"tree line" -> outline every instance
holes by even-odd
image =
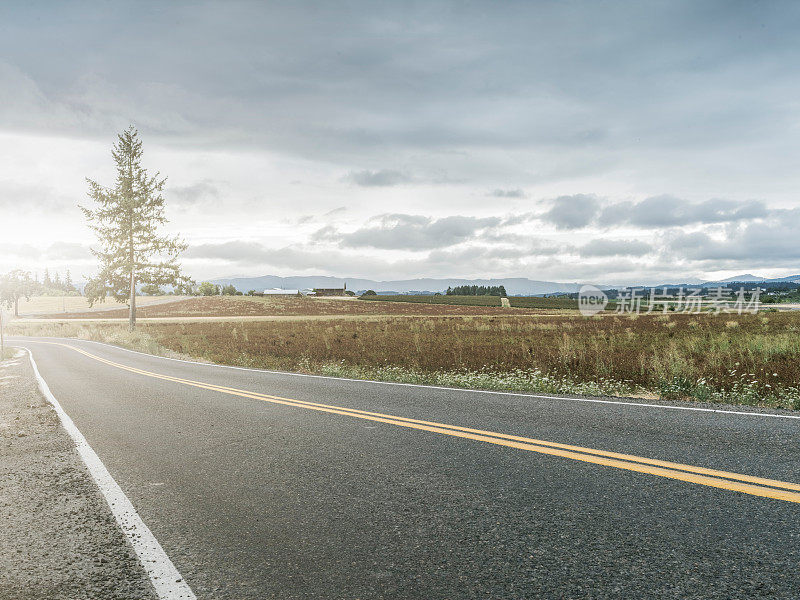
[[[243,295],[242,292],[237,291],[234,285],[227,285],[221,286],[204,280],[193,292],[194,295],[206,296],[225,295]],[[250,291],[247,295],[253,295],[254,291]]]
[[[15,316],[18,316],[19,301],[24,298],[28,299],[32,296],[49,296],[80,295],[78,288],[74,285],[69,268],[63,277],[57,272],[51,277],[49,269],[45,269],[43,279],[39,280],[38,273],[32,276],[30,272],[16,269],[0,276],[0,306],[4,306],[9,309],[13,309]]]
[[[507,295],[506,291],[503,285],[497,286],[488,286],[464,285],[462,286],[448,287],[446,291],[446,295],[482,296],[495,296],[506,297]]]
[[[67,268],[63,279],[57,270],[51,277],[49,269],[45,268],[41,283],[38,282],[38,273],[34,275],[34,283],[36,287],[35,295],[80,295],[78,288],[74,285],[71,275],[70,270]]]

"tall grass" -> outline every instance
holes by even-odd
[[[486,306],[499,307],[501,303],[499,296],[466,296],[441,294],[443,295],[389,295],[361,296],[359,300],[410,303],[465,306]],[[509,297],[511,307],[518,308],[578,310],[578,300],[563,297]]]
[[[102,342],[145,353],[161,356],[180,358],[189,357],[169,349],[150,333],[140,327],[133,332],[128,331],[127,327],[120,324],[89,325],[74,323],[12,323],[9,327],[9,335],[48,337],[58,337],[82,339]]]
[[[169,351],[215,362],[261,368],[340,374],[345,376],[410,381],[446,385],[559,393],[629,395],[649,394],[669,399],[689,398],[703,401],[800,408],[800,313],[774,313],[768,317],[748,315],[734,318],[735,327],[730,316],[690,315],[585,318],[566,315],[538,318],[529,316],[393,317],[371,320],[338,320],[254,322],[143,323],[132,338],[118,325],[55,325],[41,331],[46,335],[71,335],[106,341],[154,353]]]

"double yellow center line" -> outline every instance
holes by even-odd
[[[43,342],[68,348],[101,363],[136,374],[231,395],[254,399],[272,403],[351,417],[482,442],[636,472],[768,498],[800,503],[800,484],[666,461],[554,442],[404,417],[270,395],[176,377],[135,368],[105,359],[70,345],[51,342]]]

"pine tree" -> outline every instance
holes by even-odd
[[[114,188],[107,188],[88,178],[90,200],[94,201],[96,209],[81,208],[98,238],[100,249],[91,249],[100,262],[100,273],[86,283],[85,293],[90,304],[110,295],[120,302],[127,302],[129,306],[129,329],[134,330],[136,318],[136,285],[180,285],[190,280],[180,273],[179,254],[188,247],[180,238],[159,235],[159,227],[168,223],[164,213],[164,200],[161,193],[167,180],[158,173],[151,177],[141,165],[142,143],[135,128],[131,126],[120,134],[112,152],[117,172]]]
[[[72,280],[70,270],[66,268],[66,272],[64,282],[64,288],[66,292],[72,292],[77,291]]]
[[[45,288],[48,288],[52,286],[52,281],[49,274],[49,269],[45,268],[44,272],[43,281],[42,283]]]

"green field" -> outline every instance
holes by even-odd
[[[447,295],[377,295],[373,296],[361,296],[360,300],[373,301],[402,302],[432,304],[471,306],[500,306],[501,302],[499,296],[469,296]],[[577,300],[561,297],[509,297],[512,308],[560,309],[565,310],[577,310],[578,306]]]

